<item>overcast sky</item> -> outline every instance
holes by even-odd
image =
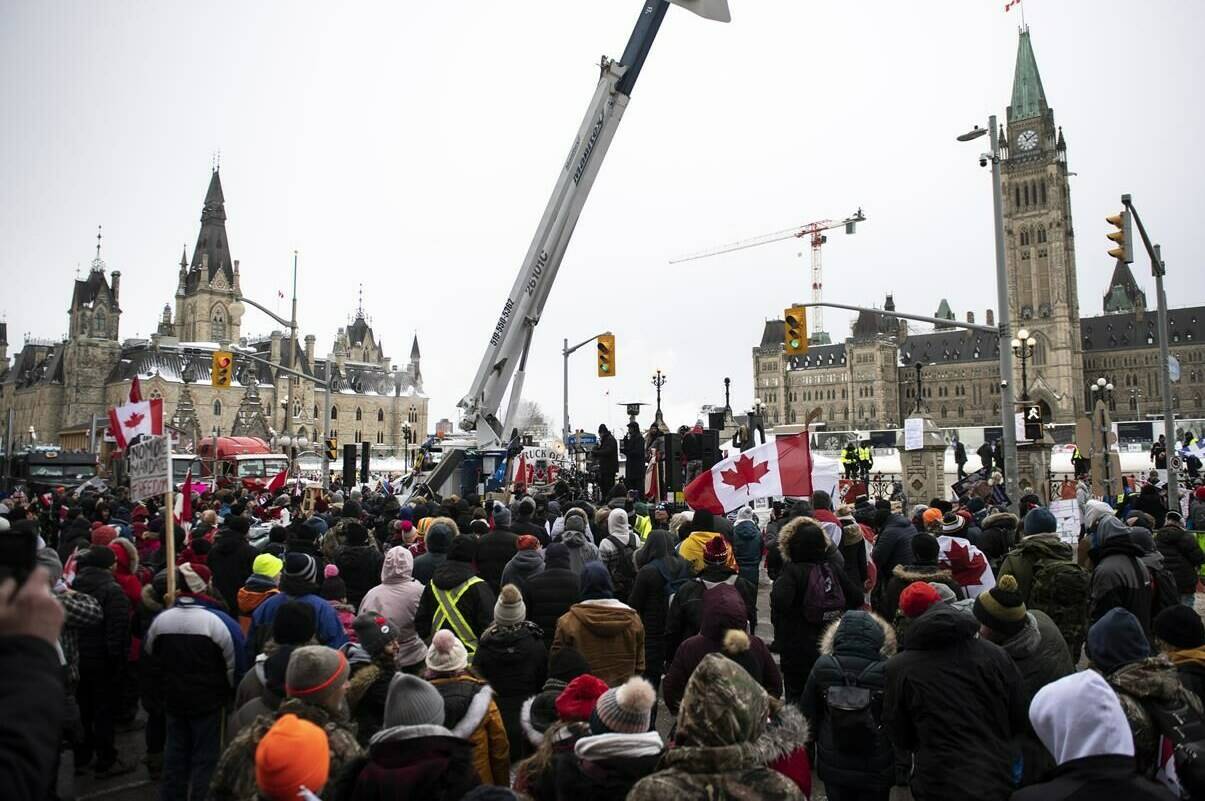
[[[0,4],[0,304],[14,352],[25,334],[57,338],[65,331],[72,276],[89,268],[97,223],[104,226],[104,259],[123,274],[121,335],[146,336],[173,295],[182,244],[193,248],[213,153],[220,150],[230,242],[247,296],[267,303],[288,286],[292,250],[300,250],[300,320],[325,349],[354,311],[360,281],[374,328],[397,363],[405,360],[413,331],[419,334],[432,423],[466,392],[598,77],[598,56],[620,57],[640,1],[524,0],[517,2],[63,2],[7,0]],[[693,422],[700,403],[722,402],[722,378],[731,375],[737,411],[752,401],[751,352],[766,320],[809,293],[807,249],[794,240],[705,261],[669,266],[670,257],[864,207],[868,220],[854,237],[833,234],[824,252],[827,300],[879,305],[890,290],[899,308],[930,315],[945,296],[959,317],[995,306],[989,174],[954,136],[1006,108],[1010,96],[1020,13],[1002,11],[1004,0],[887,1],[731,0],[733,22],[723,26],[671,8],[584,212],[535,337],[526,392],[560,421],[562,337],[577,341],[608,328],[617,335],[617,378],[597,380],[591,350],[571,359],[571,415],[576,426],[623,420],[617,401],[654,400],[649,378],[658,366],[668,374],[664,403],[670,423]],[[1025,9],[1045,89],[1068,143],[1082,313],[1096,314],[1111,270],[1104,219],[1129,191],[1168,261],[1168,295],[1173,306],[1205,303],[1200,237],[1201,146],[1204,4],[1193,0],[1032,0]],[[268,333],[271,321],[249,307],[243,333]],[[836,338],[848,335],[849,316],[828,311],[826,323]],[[1152,281],[1144,258],[1134,271],[1152,299]]]

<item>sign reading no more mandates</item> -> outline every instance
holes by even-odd
[[[171,462],[171,447],[168,435],[146,437],[126,450],[127,467],[130,479],[130,494],[132,500],[139,501],[158,496],[163,496],[172,489]]]

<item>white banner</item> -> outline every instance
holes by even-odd
[[[153,497],[165,495],[172,487],[171,460],[171,447],[169,438],[165,435],[145,437],[127,449],[126,458],[130,481],[131,500],[140,501]]]
[[[924,423],[923,418],[917,417],[905,418],[904,429],[904,449],[907,451],[918,450],[923,447],[924,437],[923,433]]]
[[[1080,510],[1077,499],[1054,500],[1049,506],[1049,510],[1055,517],[1058,522],[1058,534],[1061,540],[1075,546],[1078,542],[1081,525]]]

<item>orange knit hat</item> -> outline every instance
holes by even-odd
[[[326,734],[320,727],[293,714],[286,714],[276,721],[260,741],[255,752],[256,781],[260,794],[271,801],[295,801],[302,786],[316,794],[320,794],[329,777],[330,752]]]
[[[932,507],[926,509],[922,514],[922,523],[926,528],[932,524],[940,524],[942,520],[943,514],[940,510]]]

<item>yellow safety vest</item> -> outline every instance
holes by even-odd
[[[858,453],[859,461],[871,461],[872,457],[872,453],[871,449],[867,448],[859,448]]]
[[[433,617],[432,630],[437,631],[443,628],[446,624],[464,645],[470,657],[475,653],[478,643],[477,636],[458,608],[457,603],[466,591],[475,584],[483,582],[479,577],[472,577],[450,592],[437,587],[434,583],[429,585],[438,607]]]
[[[843,464],[848,464],[857,460],[856,454],[847,449],[842,450],[840,459]]]
[[[636,515],[633,528],[642,541],[647,539],[648,534],[652,531],[652,522],[647,516]]]

